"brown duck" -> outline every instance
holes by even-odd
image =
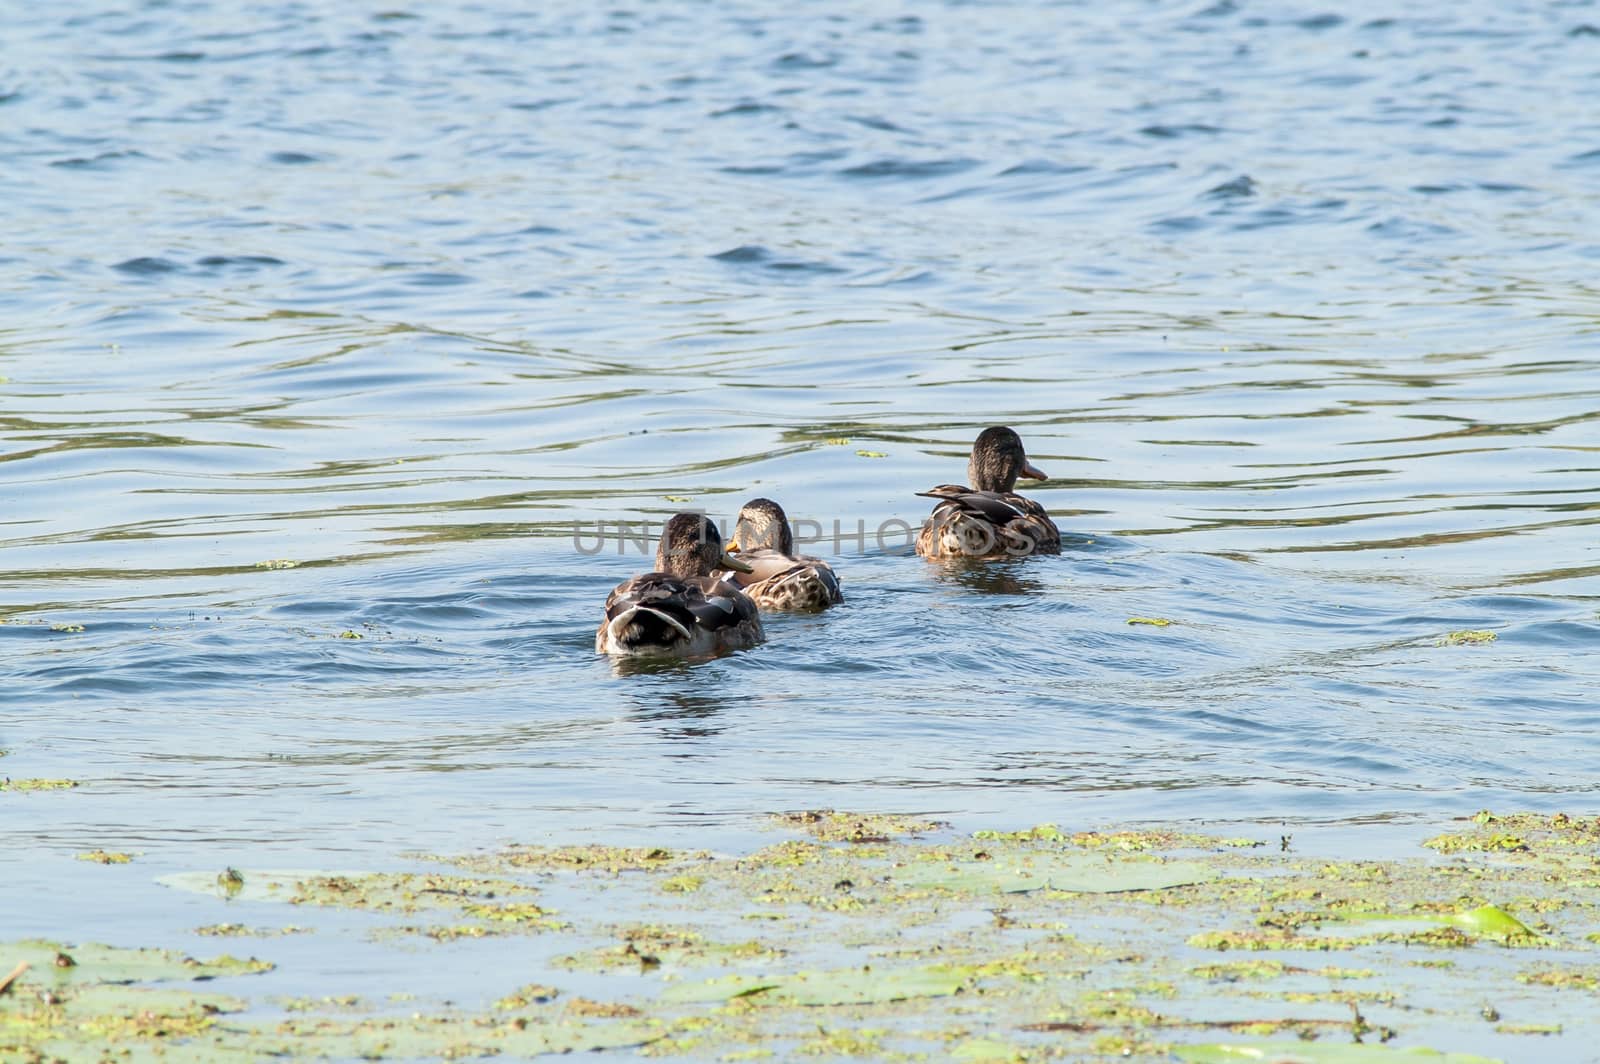
[[[662,655],[691,656],[761,643],[764,636],[756,604],[733,584],[711,574],[720,565],[737,572],[751,572],[751,567],[726,553],[716,526],[702,515],[681,513],[670,518],[663,530],[656,556],[657,571],[637,576],[618,585],[610,594],[596,636],[596,652],[618,655]]]
[[[781,506],[770,499],[758,498],[746,503],[739,514],[730,548],[750,568],[745,572],[724,572],[717,575],[735,582],[764,610],[820,610],[843,600],[839,582],[831,567],[821,559],[796,554],[791,526]]]
[[[1060,549],[1060,532],[1042,505],[1013,491],[1019,476],[1042,480],[1048,477],[1028,461],[1020,436],[1008,427],[992,427],[983,431],[974,443],[968,465],[968,478],[972,486],[944,484],[917,495],[940,500],[920,531],[916,543],[916,553],[927,558],[969,557],[974,558],[1018,557],[1036,553],[1057,553]]]

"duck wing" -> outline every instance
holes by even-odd
[[[701,628],[714,633],[752,623],[759,624],[759,615],[755,603],[732,582],[711,576],[685,581],[691,593],[685,597],[685,605]]]
[[[1060,547],[1059,531],[1042,505],[1024,496],[1011,492],[976,491],[961,485],[942,485],[918,495],[939,500],[917,537],[917,554],[927,557],[959,556],[976,557],[999,557],[1058,552]]]
[[[1023,504],[1042,510],[1037,504],[1013,493],[1000,493],[974,490],[960,485],[941,485],[925,492],[915,493],[919,496],[941,499],[942,503],[935,512],[944,511],[949,514],[952,507],[961,513],[983,518],[998,526],[1002,526],[1019,517],[1026,516],[1029,512]]]
[[[744,589],[760,608],[771,610],[819,610],[843,601],[838,579],[829,564],[815,557],[786,555],[774,550],[760,550],[740,558],[752,566],[753,572],[744,575]]]

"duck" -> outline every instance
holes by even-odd
[[[753,567],[726,552],[717,526],[702,514],[678,513],[665,523],[656,554],[656,571],[636,576],[618,585],[606,599],[604,618],[597,629],[595,645],[598,653],[629,656],[642,655],[696,656],[756,645],[765,638],[756,603],[732,582],[711,574],[719,567],[738,573],[751,574]]]
[[[945,484],[915,494],[939,500],[917,536],[916,554],[931,559],[957,557],[980,558],[1018,557],[1038,553],[1059,553],[1060,532],[1042,505],[1013,491],[1018,477],[1043,480],[1048,476],[1028,460],[1020,436],[1009,427],[997,426],[985,429],[974,442],[968,464],[968,479],[972,486]]]
[[[792,529],[783,508],[775,500],[757,498],[745,503],[738,516],[729,550],[749,567],[745,572],[726,572],[717,574],[733,581],[763,610],[782,611],[820,610],[843,601],[839,581],[830,565],[818,558],[796,554]]]

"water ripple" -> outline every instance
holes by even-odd
[[[221,21],[99,5],[18,12],[0,81],[8,229],[0,336],[0,469],[6,772],[82,778],[81,802],[35,803],[7,837],[37,848],[104,844],[147,802],[163,803],[149,845],[182,853],[208,838],[323,850],[488,844],[557,809],[570,830],[708,822],[806,805],[925,807],[1004,819],[1399,819],[1594,800],[1597,525],[1600,521],[1593,169],[1600,149],[1583,141],[1594,29],[1558,6],[1431,3],[1392,18],[1225,0],[1138,6],[936,4],[907,17],[849,7],[454,5],[381,13],[271,3]],[[726,521],[752,494],[776,495],[842,569],[848,601],[824,617],[772,618],[766,647],[695,665],[620,670],[590,652],[599,601],[615,582],[648,565],[649,534],[618,533],[693,507]],[[1013,424],[1052,478],[1029,489],[1067,530],[1063,557],[973,568],[926,566],[879,532],[920,522],[924,487],[960,478],[976,431]]]

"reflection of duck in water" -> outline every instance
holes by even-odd
[[[956,556],[940,559],[940,565],[934,570],[941,581],[956,585],[966,590],[987,594],[1014,595],[1030,595],[1044,592],[1045,584],[1027,575],[1029,567],[1022,564],[1010,564],[998,559],[973,559]],[[1034,567],[1033,572],[1041,571]]]
[[[657,571],[637,576],[617,585],[606,601],[605,616],[596,633],[596,652],[623,655],[649,654],[692,655],[757,644],[764,638],[756,604],[734,585],[711,575],[719,564],[735,571],[748,572],[751,567],[725,553],[716,526],[701,515],[680,513],[670,519],[663,530],[656,557]]]
[[[770,499],[756,498],[745,504],[737,520],[730,552],[737,551],[739,559],[749,567],[743,572],[719,573],[722,578],[733,580],[764,610],[820,610],[843,600],[838,580],[829,564],[817,558],[795,554],[793,534],[786,516],[780,505]]]
[[[969,486],[944,484],[918,495],[940,499],[917,537],[916,552],[927,558],[960,557],[983,558],[1017,557],[1035,553],[1057,553],[1060,549],[1060,532],[1041,505],[1012,491],[1019,476],[1042,480],[1048,476],[1028,462],[1020,437],[1009,427],[992,427],[983,431],[974,443],[968,465]]]

